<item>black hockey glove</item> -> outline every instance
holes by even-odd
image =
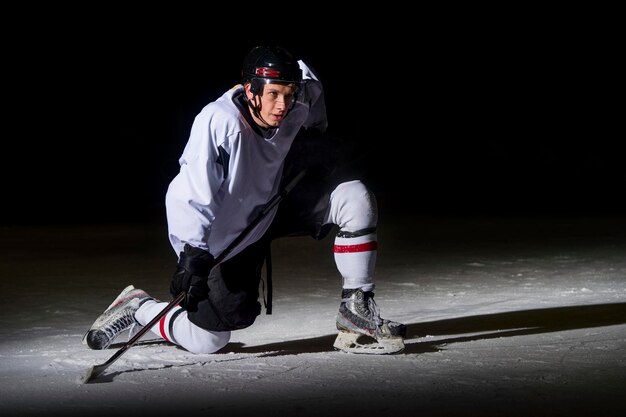
[[[214,257],[207,251],[186,244],[180,256],[176,271],[173,276],[170,286],[170,293],[174,297],[184,291],[186,295],[181,304],[182,307],[191,312],[197,311],[197,305],[199,301],[208,297],[208,276],[215,263]]]

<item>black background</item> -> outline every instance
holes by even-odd
[[[624,215],[626,180],[621,149],[623,133],[618,95],[618,57],[611,43],[613,27],[591,20],[571,19],[561,13],[500,11],[486,16],[481,10],[410,14],[405,11],[369,11],[367,19],[316,12],[305,23],[302,13],[258,13],[248,20],[241,13],[218,16],[196,9],[156,15],[118,11],[79,13],[80,18],[65,18],[63,10],[54,9],[54,20],[43,11],[7,32],[4,38],[4,130],[2,223],[47,223],[164,220],[163,194],[174,175],[195,114],[238,81],[243,56],[257,44],[278,44],[311,63],[324,83],[331,129],[359,145],[367,154],[368,173],[365,178],[376,192],[382,209],[438,215]]]

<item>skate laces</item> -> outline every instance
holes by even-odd
[[[112,317],[113,319],[108,324],[104,326],[102,330],[106,333],[109,338],[113,339],[121,332],[132,326],[134,326],[136,322],[133,314],[134,312],[132,308],[126,307],[122,313],[119,317]]]
[[[131,334],[139,330],[135,330],[136,326],[139,326],[133,315],[140,305],[140,298],[134,298],[129,301],[127,305],[120,310],[116,311],[114,310],[110,311],[106,320],[107,322],[101,329],[107,336],[110,340],[114,339],[117,335],[130,327]]]
[[[132,339],[144,326],[141,325],[134,321],[129,330],[128,340]]]
[[[377,327],[379,327],[383,324],[383,320],[381,319],[378,307],[372,296],[367,297],[366,295],[368,308],[372,315],[372,318]]]
[[[380,315],[379,309],[373,297],[375,295],[371,292],[367,292],[360,290],[349,292],[342,298],[342,302],[347,303],[353,300],[356,309],[360,313],[370,317],[376,327],[380,327],[384,322]],[[361,292],[361,296],[357,293]]]

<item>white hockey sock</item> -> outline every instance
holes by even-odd
[[[336,265],[343,278],[343,289],[349,289],[362,288],[365,292],[375,289],[372,280],[376,261],[377,247],[377,237],[374,231],[377,223],[378,214],[375,196],[362,182],[355,180],[339,184],[331,194],[329,208],[324,223],[331,223],[339,226],[341,231],[335,239],[334,253]],[[371,233],[357,236],[370,230]]]
[[[367,235],[347,238],[338,236],[335,238],[334,255],[337,268],[343,278],[343,289],[350,289],[361,288],[365,291],[370,291],[374,289],[374,285],[372,279],[376,261],[377,247],[377,238],[375,232]]]
[[[190,322],[187,316],[187,312],[179,306],[176,306],[163,317],[150,329],[153,333],[167,341],[178,345],[192,353],[213,353],[224,347],[230,339],[231,332],[227,331],[208,331],[201,328]],[[135,314],[135,318],[142,326],[151,321],[168,303],[151,300],[146,302],[139,308]]]

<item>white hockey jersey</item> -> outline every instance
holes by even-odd
[[[301,127],[315,127],[324,131],[327,123],[323,89],[319,79],[304,62],[299,61],[304,81],[296,103],[279,127],[270,138],[263,138],[248,123],[233,100],[239,95],[244,94],[243,86],[239,85],[228,91],[215,101],[204,107],[194,120],[188,141],[179,162],[181,170],[169,185],[166,195],[166,210],[170,243],[178,256],[186,243],[209,251],[216,257],[246,228],[260,210],[279,190],[284,160],[297,133]],[[276,213],[275,207],[228,256],[225,260],[234,256],[247,246],[256,241],[266,232]]]

